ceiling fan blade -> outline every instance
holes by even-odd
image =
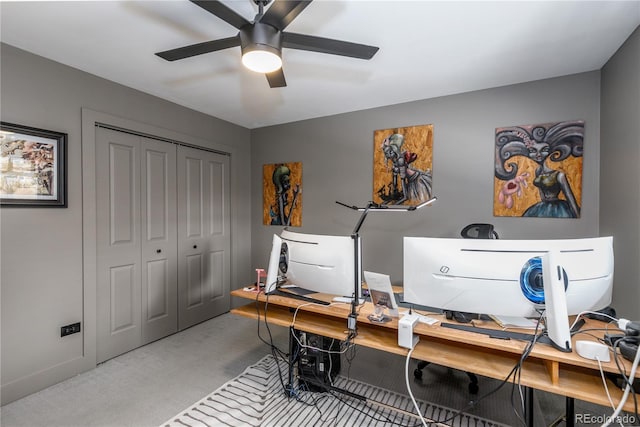
[[[238,29],[246,25],[250,25],[250,22],[218,0],[189,0],[195,4],[216,16]]]
[[[157,56],[169,61],[173,61],[190,57],[203,54],[221,50],[232,47],[240,46],[240,38],[238,34],[237,36],[232,37],[199,43],[174,49],[156,53]]]
[[[287,87],[286,82],[284,74],[282,68],[270,73],[266,73],[265,75],[269,84],[270,88]]]
[[[282,47],[311,51],[329,54],[338,55],[362,59],[371,59],[380,48],[371,46],[355,43],[313,36],[301,34],[283,32]]]
[[[260,22],[270,25],[281,31],[285,28],[310,4],[312,0],[302,0],[298,1],[284,0],[274,0],[272,4],[260,20]]]

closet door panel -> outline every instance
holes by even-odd
[[[141,342],[141,306],[140,283],[141,261],[140,220],[140,185],[139,181],[140,161],[140,146],[138,137],[114,131],[98,128],[96,132],[96,152],[97,256],[97,361],[101,362],[137,347]]]
[[[149,261],[146,263],[147,271],[147,278],[146,282],[147,286],[146,307],[147,312],[145,318],[147,323],[152,322],[156,322],[169,317],[171,311],[170,302],[170,282],[169,278],[170,274],[169,263],[167,259],[161,260]]]
[[[230,307],[230,273],[229,196],[228,192],[229,160],[226,156],[185,147],[178,147],[178,209],[179,315],[179,328],[182,329],[228,311]],[[196,259],[199,267],[195,268]]]
[[[109,167],[109,185],[108,202],[109,213],[107,218],[110,232],[110,243],[111,247],[120,245],[127,246],[136,244],[138,240],[136,235],[138,231],[136,215],[139,209],[138,200],[138,191],[135,187],[138,183],[137,177],[138,169],[136,164],[137,158],[137,147],[114,142],[108,145]]]
[[[225,268],[224,264],[225,260],[225,255],[224,251],[211,251],[209,254],[209,265],[211,266],[210,270],[208,288],[209,294],[214,301],[225,296]]]
[[[185,192],[184,209],[186,209],[186,234],[187,238],[197,239],[203,237],[203,199],[205,195],[203,192],[203,165],[201,159],[192,157],[185,157],[184,161],[185,173],[184,177],[185,179],[183,191]]]
[[[226,206],[225,199],[225,185],[226,181],[225,176],[225,164],[223,163],[210,160],[207,164],[208,168],[209,190],[211,196],[209,202],[209,229],[212,236],[221,237],[225,235],[225,223],[227,219],[224,214]]]
[[[137,321],[137,311],[134,306],[137,281],[136,276],[138,273],[134,265],[124,265],[126,266],[112,267],[110,270],[110,286],[109,286],[111,302],[110,325],[110,331],[112,334],[122,332],[136,327]]]
[[[142,154],[141,175],[142,201],[141,205],[142,221],[142,261],[144,267],[142,271],[142,323],[143,345],[177,331],[177,251],[176,198],[176,145],[147,138],[141,138]]]
[[[208,227],[211,244],[208,255],[208,265],[210,269],[209,273],[208,294],[215,306],[217,300],[223,300],[228,291],[224,286],[227,280],[228,270],[225,263],[228,256],[227,243],[228,237],[225,226],[229,219],[225,216],[226,203],[225,199],[226,193],[226,179],[225,175],[226,171],[226,163],[214,158],[209,158],[206,163],[207,167],[207,175],[209,192]]]
[[[209,303],[213,311],[219,314],[229,310],[230,300],[230,216],[229,199],[229,157],[211,153],[207,153],[205,172],[207,201],[208,205],[205,214],[207,224],[208,242],[208,275],[209,279],[208,293]]]
[[[205,275],[203,271],[204,265],[201,254],[195,254],[186,257],[187,269],[186,285],[187,289],[187,310],[194,309],[204,304],[204,295],[203,288],[201,285],[204,279]]]

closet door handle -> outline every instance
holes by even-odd
[[[162,252],[162,250],[161,249],[157,249],[156,252],[157,254],[158,252],[158,254]]]
[[[193,249],[197,249],[197,245],[193,245]]]

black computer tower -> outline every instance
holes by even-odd
[[[292,329],[292,333],[297,339],[291,338],[291,350],[294,357],[294,362],[297,366],[299,385],[304,385],[307,390],[320,392],[325,391],[335,377],[339,374],[341,360],[339,352],[340,350],[340,344],[339,340],[330,338],[315,334],[308,333]]]

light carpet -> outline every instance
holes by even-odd
[[[270,354],[253,365],[247,368],[244,372],[201,400],[161,425],[165,427],[259,426],[272,427],[293,426],[422,426],[421,419],[407,413],[416,414],[413,403],[408,395],[404,395],[355,380],[339,376],[334,380],[334,386],[367,398],[362,400],[337,392],[316,393],[305,391],[298,392],[294,398],[285,395],[282,382],[287,378],[287,365],[281,361],[277,362]],[[477,426],[490,427],[508,427],[477,416],[464,414],[454,417],[456,411],[424,401],[416,400],[424,418],[439,421],[446,421],[446,425],[465,427]],[[385,405],[400,409],[400,411],[388,409]]]

